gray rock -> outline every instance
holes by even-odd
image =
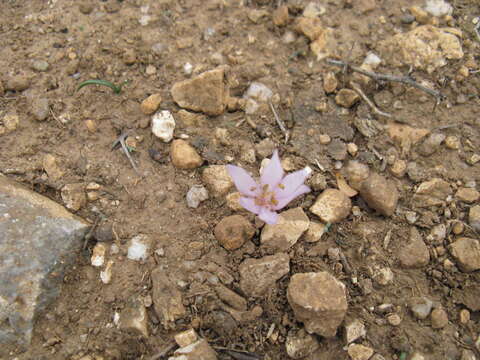
[[[420,320],[426,319],[429,315],[431,311],[433,306],[433,302],[430,300],[424,297],[420,298],[415,298],[411,300],[409,306],[412,312],[417,319],[422,319]]]
[[[276,251],[285,251],[295,244],[300,237],[309,227],[309,220],[302,208],[298,207],[299,208],[290,209],[280,214],[279,217],[278,223],[274,225],[265,225],[261,234],[261,239],[262,247]]]
[[[342,323],[348,307],[346,296],[346,290],[345,285],[327,272],[320,272],[316,273],[302,273],[293,275],[290,280],[287,291],[287,299],[294,312],[297,321],[303,322],[308,333],[314,333],[326,337],[331,337],[335,336],[338,326]]]
[[[240,287],[245,294],[252,297],[259,297],[266,293],[268,289],[274,286],[275,282],[290,271],[289,262],[289,256],[286,254],[280,253],[272,256],[268,256],[258,259],[247,259],[241,263],[239,267],[240,277]]]
[[[37,121],[43,121],[47,119],[49,115],[50,108],[49,107],[49,103],[48,99],[44,98],[37,98],[32,101],[31,106],[31,112],[34,117]]]
[[[24,188],[20,185],[0,175],[0,177],[0,249],[0,344],[16,343],[27,347],[30,341],[33,327],[33,320],[59,293],[65,268],[71,265],[77,251],[81,246],[83,238],[90,226],[81,219],[70,213],[61,206],[45,197]]]

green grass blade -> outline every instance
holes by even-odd
[[[97,79],[90,79],[92,80],[87,80],[79,84],[78,88],[77,86],[77,91],[84,87],[84,86],[91,85],[99,85],[106,86],[112,89],[115,94],[119,94],[121,92],[122,86],[123,84],[119,86],[116,85],[109,81]]]

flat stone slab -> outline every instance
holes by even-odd
[[[59,294],[65,268],[70,266],[77,252],[82,247],[82,240],[90,226],[80,218],[68,212],[64,207],[45,197],[27,189],[19,184],[0,175],[0,349],[2,344],[28,346],[30,342],[33,326],[38,314]]]

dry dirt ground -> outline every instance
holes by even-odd
[[[422,151],[421,144],[398,144],[382,129],[366,136],[354,123],[360,117],[386,122],[361,100],[349,110],[335,104],[335,93],[326,94],[322,83],[327,72],[335,72],[340,88],[349,86],[350,71],[318,61],[309,49],[309,38],[292,30],[308,1],[202,0],[90,0],[1,0],[0,5],[0,65],[3,85],[0,94],[0,123],[7,114],[18,114],[18,125],[1,124],[0,147],[0,171],[62,204],[61,189],[66,184],[95,182],[101,187],[76,214],[107,229],[113,225],[113,241],[121,250],[113,258],[112,283],[104,284],[89,259],[96,240],[93,236],[65,277],[61,296],[38,320],[31,347],[3,349],[2,359],[149,359],[170,344],[175,333],[192,327],[213,346],[247,351],[269,359],[287,359],[284,343],[289,332],[303,327],[295,319],[286,298],[286,288],[292,273],[327,270],[347,285],[349,307],[345,320],[360,319],[365,325],[368,335],[359,341],[387,359],[404,359],[418,351],[428,359],[480,359],[477,341],[480,332],[478,272],[460,272],[446,247],[459,236],[452,230],[455,224],[465,237],[478,237],[467,221],[470,204],[451,196],[445,204],[417,210],[416,226],[425,240],[431,256],[430,263],[417,269],[404,269],[395,256],[405,244],[411,225],[406,218],[417,185],[434,177],[445,179],[453,188],[478,187],[479,169],[473,156],[479,150],[479,43],[472,20],[480,14],[478,1],[453,0],[454,11],[449,26],[462,30],[463,58],[451,60],[430,74],[407,66],[395,68],[386,62],[375,70],[382,73],[408,74],[425,81],[447,97],[436,106],[436,98],[402,84],[389,82],[364,86],[364,93],[382,109],[415,128],[423,128],[459,139],[459,150],[437,143],[433,153]],[[170,145],[154,137],[149,126],[150,117],[142,113],[139,103],[152,93],[162,94],[161,108],[176,114],[180,110],[169,92],[174,83],[222,64],[228,65],[228,73],[236,79],[230,94],[240,97],[252,81],[264,82],[276,95],[274,104],[293,135],[286,145],[269,108],[245,122],[244,111],[226,112],[219,116],[200,116],[194,124],[177,119],[176,137],[185,134],[205,161],[204,165],[226,164],[230,158],[253,172],[259,171],[263,148],[256,146],[268,136],[295,170],[307,165],[324,175],[328,187],[336,187],[335,168],[355,158],[394,181],[401,197],[395,214],[388,218],[375,213],[358,196],[351,198],[356,211],[340,223],[333,224],[318,244],[300,240],[289,250],[291,269],[264,297],[249,299],[248,308],[260,305],[263,311],[257,320],[238,322],[218,306],[219,301],[208,286],[204,269],[212,262],[234,277],[229,287],[240,294],[238,266],[246,258],[263,256],[258,242],[261,223],[246,215],[258,228],[252,242],[233,252],[221,248],[212,231],[224,216],[236,213],[228,208],[224,197],[211,197],[196,209],[188,208],[184,197],[191,185],[202,184],[201,169],[177,170],[169,159]],[[321,2],[327,10],[321,21],[336,30],[337,58],[359,66],[370,50],[376,52],[379,42],[412,27],[406,9],[423,1],[376,0],[373,9],[365,12],[360,9],[368,1],[334,0]],[[187,314],[168,329],[162,326],[151,304],[151,271],[159,266],[169,272],[183,294]],[[149,336],[119,328],[113,322],[114,316],[138,298],[147,305]],[[440,329],[433,328],[430,317],[422,321],[414,317],[407,304],[417,296],[425,296],[448,314],[448,323]],[[348,359],[341,327],[336,338],[318,339],[320,346],[308,359]],[[156,251],[144,262],[127,260],[125,243],[138,234],[149,235]],[[127,128],[136,142],[132,155],[144,177],[139,177],[121,151],[111,151],[112,142]],[[338,163],[335,147],[319,143],[320,134],[328,134],[337,142],[357,144],[359,150]],[[97,77],[119,84],[128,81],[119,95],[104,87],[88,86],[76,92],[79,82]],[[384,286],[371,278],[373,267],[391,268],[394,278]],[[277,27],[271,20],[276,7],[287,4],[291,22]],[[321,191],[317,189],[293,203],[305,210],[311,220],[319,220],[307,211]],[[396,158],[412,164],[407,175],[392,176],[390,169]],[[53,155],[62,174],[56,178],[45,172],[45,155]],[[34,117],[38,98],[48,99],[49,112],[42,122]],[[257,150],[255,163],[239,160],[247,143]],[[345,267],[325,250],[340,247],[349,266]],[[439,239],[428,237],[436,225],[445,224],[447,233]],[[231,141],[218,141],[216,128],[227,129]],[[8,90],[7,82],[14,76],[27,84]],[[149,157],[149,148],[159,151],[160,162]],[[186,74],[184,63],[193,64],[193,75]],[[379,310],[380,304],[393,304],[383,312]],[[232,358],[219,351],[220,359]]]

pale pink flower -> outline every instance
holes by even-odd
[[[259,216],[259,218],[268,224],[276,224],[278,220],[278,215],[276,212],[284,207],[295,198],[305,193],[310,192],[310,188],[303,183],[311,173],[311,169],[307,167],[301,170],[292,173],[285,176],[285,174],[281,165],[277,150],[275,150],[271,159],[267,166],[261,172],[259,182],[256,182],[243,168],[232,165],[227,165],[227,170],[241,196],[239,201],[240,205],[249,211]]]

